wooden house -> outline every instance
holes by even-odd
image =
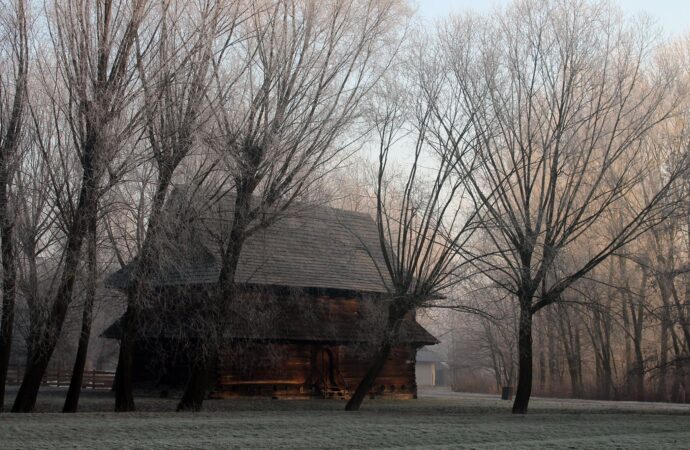
[[[213,377],[209,382],[213,397],[224,398],[253,395],[281,398],[349,397],[371,364],[373,350],[386,317],[387,282],[375,224],[367,214],[324,207],[297,206],[270,226],[259,228],[244,244],[235,278],[242,291],[232,300],[223,322],[223,341]],[[182,385],[188,377],[189,360],[183,340],[194,335],[196,309],[205,302],[219,275],[219,250],[225,241],[222,230],[231,216],[233,202],[231,196],[204,207],[199,200],[190,200],[188,192],[179,188],[172,193],[167,209],[170,214],[168,230],[159,247],[162,257],[153,279],[157,296],[148,304],[151,323],[145,323],[137,341],[135,380],[136,385],[164,389]],[[438,342],[410,315],[404,320],[394,349],[370,393],[371,397],[416,398],[415,357],[417,349]],[[128,284],[128,271],[126,267],[108,278],[109,286],[125,290]],[[117,321],[104,332],[105,337],[120,338],[119,325]]]

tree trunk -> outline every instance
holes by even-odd
[[[577,326],[573,327],[572,320],[568,310],[560,304],[559,307],[559,323],[561,339],[568,367],[568,372],[571,384],[571,396],[574,398],[580,398],[582,395],[581,364],[579,334],[579,330]]]
[[[63,412],[75,412],[77,411],[82,385],[85,365],[92,326],[93,308],[96,294],[97,272],[97,228],[96,216],[92,215],[89,226],[90,230],[89,235],[87,263],[88,269],[87,291],[83,309],[81,333],[80,333],[77,352],[68,391],[63,409]]]
[[[635,339],[634,346],[636,362],[636,396],[638,401],[644,401],[646,396],[644,383],[645,369],[644,356],[642,347],[643,343],[644,317],[646,296],[645,291],[648,278],[648,271],[643,268],[642,278],[640,284],[640,292],[637,298],[637,312],[632,314],[635,326]]]
[[[683,332],[683,336],[685,341],[685,347],[690,350],[690,324],[688,320],[686,308],[690,307],[690,302],[686,301],[690,298],[690,290],[686,290],[685,294],[686,304],[682,303],[678,291],[675,286],[675,284],[670,284],[671,292],[678,318],[679,323]]]
[[[679,395],[681,387],[682,377],[680,377],[682,370],[682,361],[680,360],[683,356],[680,344],[680,339],[676,334],[674,329],[670,327],[670,333],[673,351],[673,358],[671,362],[673,367],[671,386],[670,392],[668,394],[669,402],[678,402]]]
[[[135,411],[135,406],[133,391],[133,383],[132,374],[135,339],[134,333],[129,324],[132,320],[133,312],[134,308],[128,307],[123,317],[123,334],[121,338],[116,373],[114,382],[115,398],[115,411],[120,412]]]
[[[2,260],[2,315],[0,323],[0,411],[4,411],[5,388],[11,349],[15,310],[16,268],[15,254],[13,238],[13,223],[9,213],[7,194],[7,184],[0,178],[0,249]],[[0,171],[5,171],[0,166]]]
[[[373,386],[385,363],[392,349],[393,344],[396,338],[403,319],[408,311],[401,309],[393,302],[388,309],[388,317],[386,323],[386,328],[383,335],[382,341],[376,353],[374,360],[352,396],[345,406],[345,411],[358,411],[363,401]]]
[[[373,386],[387,359],[390,354],[392,348],[392,344],[389,339],[385,339],[378,350],[373,363],[367,371],[348,402],[345,407],[345,411],[358,411],[363,401]]]
[[[603,349],[602,368],[602,379],[601,394],[604,400],[612,400],[613,381],[613,377],[611,361],[610,354],[610,349]]]
[[[574,333],[574,346],[575,350],[574,354],[575,366],[576,382],[573,388],[574,393],[574,397],[578,398],[582,398],[584,394],[583,378],[582,373],[582,350],[580,334],[580,328],[576,325]]]
[[[634,381],[633,384],[635,392],[634,394],[637,401],[645,401],[645,395],[644,376],[645,372],[643,348],[642,350],[643,328],[644,300],[638,299],[637,304],[630,303],[630,312],[634,331],[633,338],[633,344],[635,359],[632,371]],[[646,272],[644,270],[642,279],[643,287],[646,280]]]
[[[622,316],[623,326],[625,333],[623,334],[625,342],[625,367],[629,368],[633,365],[632,344],[630,336],[632,336],[631,326],[629,314],[629,308],[631,308],[629,291],[630,289],[630,284],[628,280],[627,267],[625,259],[623,257],[619,257],[619,275],[623,283],[622,300]]]
[[[658,362],[659,372],[658,370],[656,395],[658,401],[668,401],[667,389],[668,373],[668,355],[669,351],[668,338],[669,323],[666,318],[666,312],[662,313],[660,340],[660,353]]]
[[[602,399],[611,399],[613,387],[613,375],[612,358],[610,340],[610,322],[603,319],[599,311],[595,308],[594,313],[594,324],[596,332],[595,335],[598,342],[595,348],[599,346],[599,351],[596,352],[600,365],[601,375],[598,380],[599,396]]]
[[[50,359],[44,356],[35,358],[27,367],[12,408],[12,412],[31,412],[34,408],[39,388]]]
[[[676,360],[674,367],[673,397],[673,402],[686,403],[686,388],[685,390],[686,382],[686,378],[684,366],[682,362]]]
[[[520,312],[518,336],[518,362],[519,368],[517,389],[512,410],[513,414],[526,414],[531,394],[532,383],[532,314],[530,306],[531,302],[531,298],[525,298],[520,300]]]
[[[202,357],[201,360],[195,362],[193,366],[191,375],[184,392],[183,396],[178,404],[177,408],[177,412],[186,411],[199,412],[202,408],[204,399],[206,398],[208,375],[212,367],[211,363],[213,359],[210,357]]]
[[[634,369],[634,375],[635,383],[634,381],[635,391],[635,399],[638,401],[645,401],[644,371],[644,361],[642,349],[641,342],[636,340],[634,345],[635,349],[635,353],[636,359]]]
[[[601,315],[599,310],[595,307],[598,325],[602,360],[603,382],[601,389],[604,399],[608,400],[613,399],[618,397],[614,384],[615,360],[613,357],[613,349],[611,344],[612,320],[605,320]],[[605,301],[605,311],[610,314],[612,310],[611,306],[614,296],[619,292],[614,287],[614,263],[612,258],[609,263],[609,287],[607,290],[607,297]],[[625,337],[626,342],[630,341]]]
[[[216,366],[214,363],[217,357],[218,352],[217,345],[218,340],[222,339],[223,333],[222,324],[216,324],[211,332],[216,336],[210,336],[208,340],[198,336],[196,338],[199,342],[196,344],[198,347],[195,352],[196,356],[192,355],[192,369],[189,380],[188,380],[182,397],[176,408],[177,411],[191,411],[196,412],[201,410],[206,397],[207,385],[211,372]],[[217,305],[217,295],[212,295],[211,300]],[[216,314],[210,314],[210,317],[215,318],[220,317]]]

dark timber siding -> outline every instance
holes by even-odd
[[[346,345],[288,344],[258,345],[248,345],[240,352],[227,352],[222,355],[219,363],[218,382],[213,396],[217,398],[230,398],[246,396],[269,396],[275,398],[299,398],[322,397],[347,398],[356,388],[371,363],[371,359],[363,355],[360,348]],[[370,393],[372,397],[408,399],[416,397],[416,390],[414,366],[414,349],[407,346],[394,349]],[[231,361],[236,360],[239,364],[235,364]]]

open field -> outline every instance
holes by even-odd
[[[510,415],[510,404],[489,396],[435,392],[421,392],[421,399],[414,401],[366,401],[361,412],[344,413],[342,401],[207,401],[207,411],[197,414],[174,414],[175,399],[137,398],[141,412],[124,414],[109,413],[113,403],[108,392],[86,392],[82,403],[84,412],[71,415],[47,412],[23,415],[0,414],[0,448],[7,448],[234,448],[385,448],[396,447],[419,448],[589,448],[690,448],[690,405],[647,404],[630,402],[604,402],[569,400],[533,399],[531,413],[524,418]],[[58,411],[65,391],[50,387],[39,398],[38,411]],[[153,412],[156,408],[171,412]]]

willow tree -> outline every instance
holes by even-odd
[[[17,265],[14,230],[14,214],[10,205],[10,192],[14,170],[16,166],[21,142],[27,93],[28,63],[29,63],[27,22],[25,0],[18,0],[10,5],[2,4],[0,12],[0,29],[3,44],[0,50],[1,65],[3,72],[0,76],[0,256],[2,260],[2,316],[0,322],[0,411],[3,410],[6,382],[12,339],[15,309]]]
[[[513,412],[526,414],[532,386],[532,316],[561,299],[564,292],[618,249],[663,219],[667,203],[662,201],[685,167],[685,160],[665,166],[663,182],[637,203],[612,235],[595,233],[607,212],[629,205],[628,199],[655,162],[646,151],[645,140],[651,130],[671,115],[680,100],[677,72],[669,58],[656,51],[657,45],[651,25],[643,19],[626,21],[620,11],[608,2],[523,0],[495,12],[491,16],[455,18],[448,22],[444,31],[446,54],[453,67],[453,79],[461,95],[457,100],[473,107],[472,125],[479,136],[476,156],[481,160],[473,178],[468,178],[471,197],[487,211],[482,217],[484,235],[493,251],[476,264],[492,281],[519,299],[519,377]],[[577,247],[589,249],[581,258],[569,257]]]
[[[241,40],[234,35],[239,22],[246,20],[247,7],[241,1],[227,5],[223,2],[212,1],[203,3],[167,2],[158,5],[158,19],[151,35],[139,39],[136,54],[138,79],[143,91],[143,120],[146,138],[150,152],[147,159],[152,162],[154,191],[147,211],[146,230],[138,248],[138,256],[132,263],[131,281],[127,291],[127,308],[123,321],[123,329],[115,387],[117,411],[134,411],[132,376],[133,351],[142,301],[150,290],[148,283],[159,255],[154,244],[160,233],[163,209],[175,172],[195,147],[203,119],[208,117],[207,105],[208,90],[212,80],[214,61],[233,41]]]
[[[381,94],[374,104],[371,120],[375,124],[378,146],[378,166],[375,189],[378,249],[367,249],[371,255],[381,254],[383,263],[377,268],[387,291],[381,299],[383,329],[373,334],[377,336],[374,358],[345,408],[349,411],[358,410],[374,384],[392,349],[400,339],[401,325],[412,317],[419,308],[434,306],[450,307],[467,312],[478,312],[466,304],[451,304],[446,299],[454,286],[467,279],[470,260],[464,250],[471,241],[481,214],[469,197],[466,178],[471,176],[477,160],[474,150],[478,136],[474,133],[471,120],[473,112],[464,104],[454,101],[454,86],[447,81],[448,67],[434,37],[417,41],[412,52],[404,58],[415,63],[402,64],[394,79],[379,89]],[[467,172],[457,170],[460,163]]]

